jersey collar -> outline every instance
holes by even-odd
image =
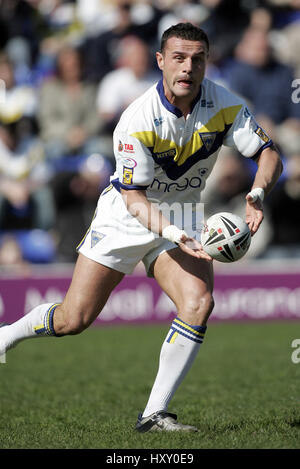
[[[165,95],[163,85],[163,79],[161,79],[157,84],[156,88],[161,101],[161,102],[165,108],[179,118],[183,116],[183,114],[181,110],[180,109],[169,102]],[[201,95],[201,85],[198,93],[192,104],[190,113],[192,113],[195,106],[200,99]]]

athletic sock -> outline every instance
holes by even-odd
[[[20,319],[13,323],[0,329],[0,337],[1,345],[7,350],[15,346],[19,342],[25,339],[29,338],[47,336],[56,336],[53,325],[53,315],[56,308],[59,304],[47,303],[49,304],[43,304],[36,307]]]
[[[191,367],[203,341],[206,329],[206,326],[196,326],[187,324],[183,320],[176,318],[173,322],[161,349],[158,372],[145,409],[143,413],[144,418],[157,411],[168,409],[168,405],[178,387]]]

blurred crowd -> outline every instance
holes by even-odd
[[[241,95],[248,104],[257,121],[274,140],[283,157],[285,169],[278,185],[266,202],[265,221],[251,248],[251,257],[300,257],[300,0],[189,0],[0,0],[0,269],[15,266],[26,267],[35,263],[74,262],[76,258],[75,248],[88,228],[99,194],[107,184],[114,167],[112,133],[122,111],[137,97],[160,78],[155,61],[155,51],[159,49],[161,33],[168,27],[181,21],[189,21],[202,27],[208,34],[211,45],[207,77]],[[247,192],[255,171],[255,163],[224,147],[205,193],[206,213],[233,211],[243,216],[244,204],[242,195]]]

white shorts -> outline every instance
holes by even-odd
[[[166,251],[177,247],[177,245],[160,237],[147,229],[132,216],[129,213],[124,203],[121,194],[113,187],[110,189],[106,189],[99,198],[96,211],[91,224],[81,243],[77,246],[77,251],[87,257],[108,267],[112,268],[125,274],[131,274],[140,261],[144,263],[147,274],[151,276],[149,269],[153,261],[162,253]]]

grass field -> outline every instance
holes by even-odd
[[[181,421],[198,426],[199,432],[195,434],[138,434],[133,430],[138,412],[144,408],[156,371],[159,351],[169,325],[90,328],[78,337],[37,339],[24,342],[7,354],[7,363],[0,366],[0,449],[88,448],[125,449],[159,448],[220,449],[273,448],[300,449],[300,365],[291,362],[291,342],[300,336],[299,322],[210,323],[205,341],[191,371],[173,399],[170,410],[178,414]]]

